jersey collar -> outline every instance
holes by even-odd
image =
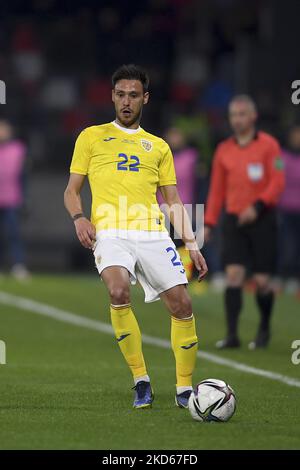
[[[117,128],[120,130],[129,134],[134,134],[138,133],[141,129],[140,125],[137,129],[129,129],[119,125],[115,120],[111,122],[113,123],[112,124]]]

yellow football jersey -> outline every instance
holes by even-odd
[[[156,197],[157,187],[176,184],[176,178],[172,153],[168,145],[164,140],[153,135],[140,128],[135,131],[131,130],[126,131],[113,122],[101,125],[88,127],[79,134],[76,142],[71,165],[69,172],[88,176],[92,197],[91,221],[96,227],[96,231],[108,229],[143,230],[165,231],[164,217],[159,208]]]

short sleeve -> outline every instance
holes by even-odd
[[[83,175],[87,175],[88,171],[88,168],[90,160],[91,153],[90,152],[90,147],[87,130],[83,130],[79,135],[76,141],[70,168],[70,173],[75,173]]]
[[[268,144],[266,155],[267,157],[267,164],[271,173],[274,171],[281,171],[284,169],[284,165],[282,157],[282,151],[279,143],[276,139],[272,138],[272,139]]]
[[[272,138],[268,144],[269,144],[267,148],[268,148],[268,155],[272,158],[277,157],[281,155],[281,149],[279,143],[276,139]]]
[[[168,145],[166,143],[164,150],[163,156],[160,163],[159,168],[159,179],[158,186],[175,185],[177,181],[176,180],[176,176],[173,157],[172,153]]]

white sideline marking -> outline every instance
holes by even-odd
[[[62,322],[98,331],[112,335],[114,334],[112,327],[108,324],[100,321],[91,319],[42,303],[26,298],[17,296],[1,291],[0,292],[0,304],[12,306],[34,313],[55,319]],[[274,372],[257,368],[229,359],[210,353],[203,351],[198,351],[197,355],[201,358],[213,363],[223,365],[233,369],[239,370],[246,373],[252,374],[273,380],[292,386],[300,388],[300,381],[294,378],[290,377]],[[171,349],[171,343],[167,340],[147,335],[143,335],[143,343],[167,349]]]

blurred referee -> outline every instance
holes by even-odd
[[[229,120],[234,135],[219,144],[214,155],[211,180],[205,215],[205,241],[209,240],[212,229],[217,223],[223,204],[225,208],[224,222],[222,227],[224,259],[226,275],[225,307],[227,326],[227,337],[217,342],[217,348],[236,348],[240,346],[238,334],[238,320],[242,305],[242,290],[246,275],[247,266],[252,270],[256,284],[256,300],[260,315],[260,321],[256,337],[249,345],[249,350],[267,346],[270,338],[270,322],[274,300],[274,294],[271,287],[271,276],[275,268],[276,254],[276,240],[277,228],[275,206],[280,195],[284,188],[284,177],[280,146],[276,139],[267,133],[256,130],[257,111],[254,101],[247,95],[236,95],[229,104]]]

